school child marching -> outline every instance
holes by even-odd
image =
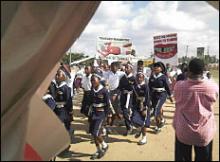
[[[92,160],[99,159],[103,157],[108,149],[108,145],[104,140],[102,136],[102,131],[104,122],[106,119],[106,118],[110,112],[110,100],[108,91],[100,82],[101,78],[102,77],[96,74],[93,74],[91,78],[92,87],[91,90],[91,99],[89,104],[91,107],[92,108],[89,115],[91,120],[90,119],[89,131],[94,139],[97,150],[91,157]]]
[[[135,138],[139,138],[142,134],[142,138],[138,143],[139,145],[143,145],[147,143],[146,132],[147,134],[147,128],[151,127],[150,126],[150,112],[149,108],[150,104],[149,99],[149,91],[148,86],[146,83],[145,77],[143,72],[138,72],[136,76],[137,83],[134,87],[133,92],[134,90],[133,101],[133,111],[131,120],[132,120],[133,125],[134,125],[141,130],[135,135]]]

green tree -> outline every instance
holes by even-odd
[[[66,53],[62,59],[62,62],[66,64],[69,64],[70,58],[70,54],[71,54],[71,62],[79,60],[85,58],[89,57],[84,54],[84,53],[67,53],[67,55]]]

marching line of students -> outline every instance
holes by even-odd
[[[97,67],[85,66],[85,74],[82,79],[82,83],[81,83],[84,93],[81,110],[81,113],[88,117],[89,125],[89,133],[91,133],[94,139],[97,148],[97,152],[91,156],[91,159],[98,159],[104,156],[108,147],[103,138],[103,134],[106,131],[111,134],[113,124],[116,119],[123,120],[127,131],[123,135],[125,136],[133,134],[135,126],[139,131],[134,138],[138,138],[142,135],[141,139],[136,144],[143,145],[147,143],[147,135],[146,137],[147,130],[150,126],[150,113],[153,109],[156,123],[155,133],[158,133],[161,128],[165,123],[162,112],[162,106],[166,100],[167,96],[171,96],[167,80],[168,80],[167,76],[163,73],[165,66],[161,63],[154,64],[152,73],[149,82],[143,71],[143,64],[139,64],[135,72],[132,64],[128,63],[123,68],[119,68],[117,64],[114,62],[110,65],[110,69],[105,67],[103,71]],[[118,69],[125,69],[123,71]]]
[[[142,61],[139,61],[135,71],[132,64],[128,63],[123,67],[119,68],[116,62],[111,63],[109,70],[107,66],[102,69],[98,67],[85,66],[84,70],[84,74],[81,78],[81,83],[77,88],[81,87],[84,91],[82,103],[80,112],[88,118],[89,132],[92,136],[96,146],[97,150],[91,157],[92,160],[99,159],[103,157],[107,151],[109,146],[103,137],[112,133],[112,127],[116,119],[123,120],[127,131],[123,135],[125,136],[133,134],[134,127],[139,131],[135,134],[135,138],[142,138],[136,143],[139,145],[143,145],[147,143],[147,130],[151,124],[150,118],[153,116],[156,123],[154,129],[156,134],[160,132],[162,127],[165,125],[165,120],[163,116],[163,106],[168,98],[172,103],[172,92],[170,89],[169,76],[173,71],[169,70],[169,66],[165,67],[165,65],[161,62],[154,63],[151,67],[151,74],[147,76],[144,70]],[[74,86],[70,86],[75,83],[71,80],[71,71],[65,66],[61,65],[55,77],[55,80],[52,81],[47,93],[43,98],[64,124],[66,129],[71,133],[70,126],[73,116],[72,105],[72,99],[74,91]],[[181,68],[182,73],[175,73],[177,80],[186,80],[187,65],[183,64]]]
[[[150,126],[150,112],[153,109],[154,114],[157,125],[155,132],[157,133],[160,128],[165,124],[161,113],[163,105],[166,99],[167,94],[170,95],[169,88],[167,84],[167,80],[166,75],[163,74],[164,68],[164,64],[154,64],[152,74],[149,80],[146,77],[143,71],[143,64],[139,63],[137,69],[134,69],[132,64],[128,63],[124,66],[124,71],[119,70],[118,66],[114,61],[109,68],[105,67],[103,71],[101,68],[97,67],[86,66],[84,69],[84,74],[81,81],[81,87],[84,91],[82,103],[80,112],[88,117],[89,131],[92,135],[98,151],[90,158],[92,159],[101,158],[107,150],[103,137],[103,133],[108,134],[112,132],[111,127],[115,124],[113,124],[116,119],[123,120],[126,127],[126,131],[123,135],[127,136],[133,134],[133,128],[135,127],[141,129],[135,136],[136,139],[142,135],[142,139],[138,142],[139,146],[147,143],[146,135],[146,131]],[[70,134],[73,133],[70,129],[73,111],[72,112],[73,103],[72,105],[73,89],[74,86],[70,87],[74,82],[72,81],[70,68],[62,64],[58,70],[54,80],[52,81],[47,93],[43,98],[46,102],[60,119],[64,123],[65,127]],[[155,92],[155,89],[164,90],[159,92]],[[101,147],[98,145],[104,145]]]

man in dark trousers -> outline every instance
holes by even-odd
[[[86,66],[84,70],[85,70],[85,73],[82,79],[81,84],[82,82],[82,87],[84,91],[83,100],[82,99],[81,113],[85,115],[86,116],[88,116],[89,106],[88,104],[90,99],[91,85],[92,87],[91,80],[91,75],[92,77],[91,70],[91,66]]]
[[[122,120],[123,117],[119,102],[120,94],[120,90],[118,89],[119,83],[120,80],[123,75],[125,75],[125,73],[120,71],[118,71],[118,67],[116,63],[117,62],[113,62],[112,64],[111,62],[111,69],[110,71],[106,73],[106,79],[107,87],[109,91],[111,104],[113,109],[111,114],[109,116],[107,120],[107,124],[110,126],[113,126],[113,123],[116,118]],[[107,128],[108,133],[111,133],[111,129]]]
[[[173,125],[175,132],[175,161],[192,161],[192,149],[194,146],[195,156],[195,161],[212,161],[212,157],[213,139],[215,135],[216,131],[216,122],[214,112],[213,105],[218,98],[219,91],[219,87],[214,81],[204,79],[203,75],[204,67],[204,62],[201,60],[196,58],[191,60],[188,67],[188,80],[178,81],[174,87],[175,107],[175,112],[174,116]]]

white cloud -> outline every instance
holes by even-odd
[[[157,19],[161,26],[168,27],[178,30],[198,30],[205,29],[206,25],[201,21],[194,19],[196,18],[191,17],[187,14],[183,12],[177,11],[159,11],[157,14]]]
[[[181,56],[185,55],[186,45],[189,45],[189,55],[196,55],[196,48],[200,46],[209,47],[210,51],[210,54],[219,56],[219,12],[210,6],[205,2],[192,2],[156,1],[147,2],[143,5],[135,6],[139,2],[128,1],[130,2],[110,1],[102,2],[94,16],[74,46],[73,45],[73,50],[82,51],[89,55],[94,55],[96,52],[96,37],[99,36],[120,37],[131,38],[132,40],[138,55],[150,56],[150,54],[153,49],[153,36],[163,34],[172,33],[176,32],[178,35],[178,55]]]
[[[91,34],[95,32],[96,31],[102,32],[101,33],[105,31],[106,25],[102,24],[91,24],[87,26],[83,33],[84,34]]]
[[[144,9],[140,9],[139,13],[138,11],[136,18],[135,16],[134,18],[131,22],[132,29],[135,30],[139,30],[145,26],[146,24],[147,26],[148,20],[148,11],[147,13]]]
[[[113,25],[112,23],[113,27],[114,28],[123,29],[127,27],[128,21],[128,20],[121,19],[117,19],[117,21],[116,19]]]
[[[125,18],[125,19],[131,16],[132,14],[132,2],[126,3],[128,2],[116,1],[102,1],[97,11],[94,16],[95,17],[99,20],[97,20],[98,23],[109,22],[113,22],[118,19]]]

